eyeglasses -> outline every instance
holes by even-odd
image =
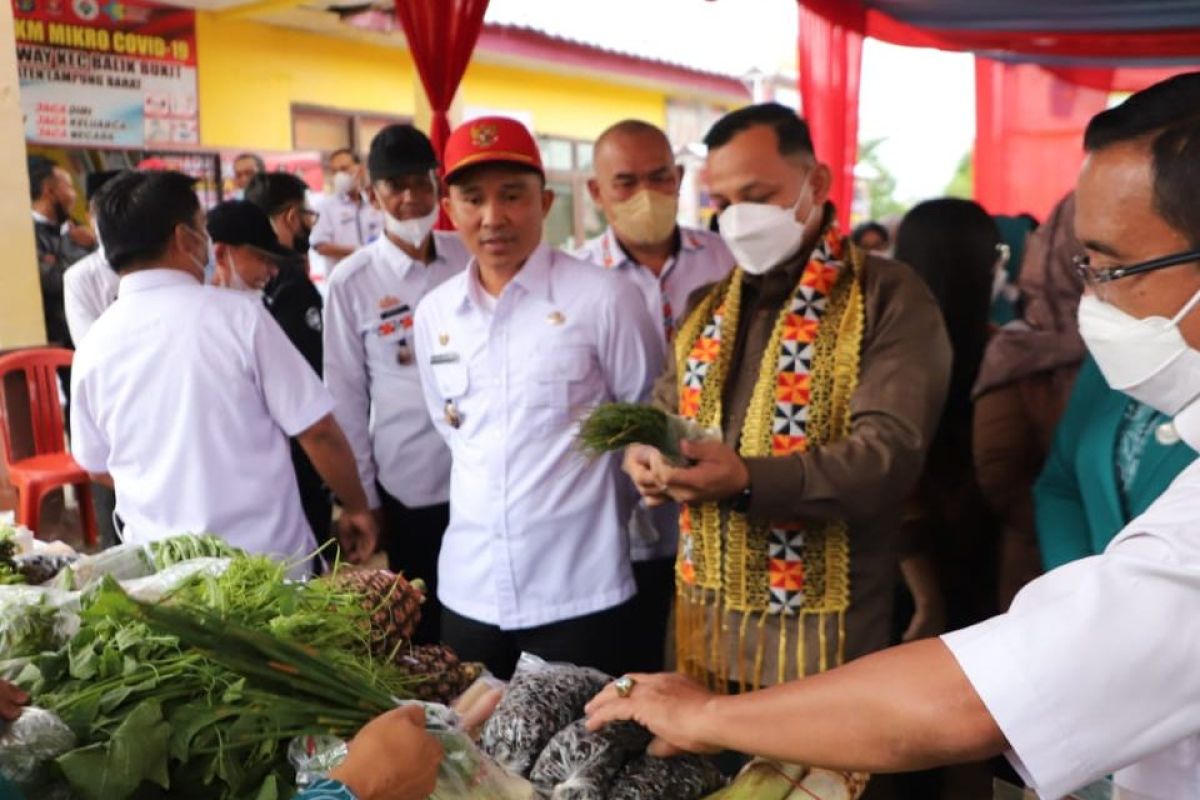
[[[315,225],[320,216],[320,213],[314,210],[307,208],[301,208],[300,213],[303,218],[311,224]]]
[[[1091,266],[1089,256],[1082,254],[1074,257],[1073,262],[1077,273],[1086,286],[1095,287],[1120,279],[1193,262],[1200,261],[1200,249],[1192,249],[1130,265],[1120,265],[1105,269],[1098,269]]]

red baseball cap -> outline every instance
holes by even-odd
[[[461,125],[453,131],[446,144],[444,154],[445,176],[448,181],[460,169],[484,163],[508,163],[529,167],[544,175],[539,149],[529,130],[519,121],[505,117],[494,116],[475,119]]]

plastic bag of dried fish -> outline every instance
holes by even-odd
[[[646,798],[670,798],[674,800],[698,800],[722,788],[725,783],[725,778],[711,761],[700,756],[686,755],[663,759],[642,755],[630,762],[615,779],[606,800],[642,800]]]
[[[535,761],[552,737],[558,732],[583,716],[584,707],[611,679],[599,670],[565,664],[553,664],[524,653],[504,695],[493,714],[484,726],[481,739],[481,748],[511,773],[528,776]]]
[[[649,731],[637,724],[627,722],[615,723],[597,732],[587,732],[585,720],[579,720],[554,735],[537,760],[530,777],[536,787],[554,800],[606,800],[609,788],[619,772],[634,757],[644,752],[652,737]]]

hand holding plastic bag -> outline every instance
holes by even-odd
[[[433,704],[408,703],[379,717],[364,727],[349,745],[331,737],[301,737],[293,741],[289,749],[289,758],[297,771],[297,783],[302,786],[326,776],[336,779],[350,787],[361,800],[388,799],[466,800],[470,798],[488,798],[492,800],[531,800],[534,788],[526,781],[509,775],[478,750],[468,736],[460,730],[458,717],[446,707]]]

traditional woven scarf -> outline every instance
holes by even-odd
[[[743,686],[761,686],[765,644],[760,633],[770,615],[781,617],[778,681],[783,681],[789,661],[788,625],[797,630],[794,648],[798,674],[806,673],[806,621],[816,618],[820,650],[817,671],[843,660],[845,613],[849,605],[849,547],[846,523],[791,520],[759,525],[723,504],[684,505],[680,518],[681,539],[677,567],[679,668],[722,689],[730,676],[722,635],[730,631],[729,612],[742,612],[738,636],[738,675]],[[850,400],[857,384],[864,320],[860,254],[832,230],[819,243],[793,291],[781,309],[763,356],[740,438],[739,452],[743,457],[786,456],[833,442],[849,434]],[[712,290],[682,324],[675,343],[679,380],[679,414],[705,427],[722,428],[722,403],[737,331],[744,272],[738,268]],[[746,655],[747,625],[753,615],[758,617],[758,645]],[[826,622],[833,616],[838,621],[834,642],[828,642]],[[842,260],[844,247],[850,250],[850,268]]]

